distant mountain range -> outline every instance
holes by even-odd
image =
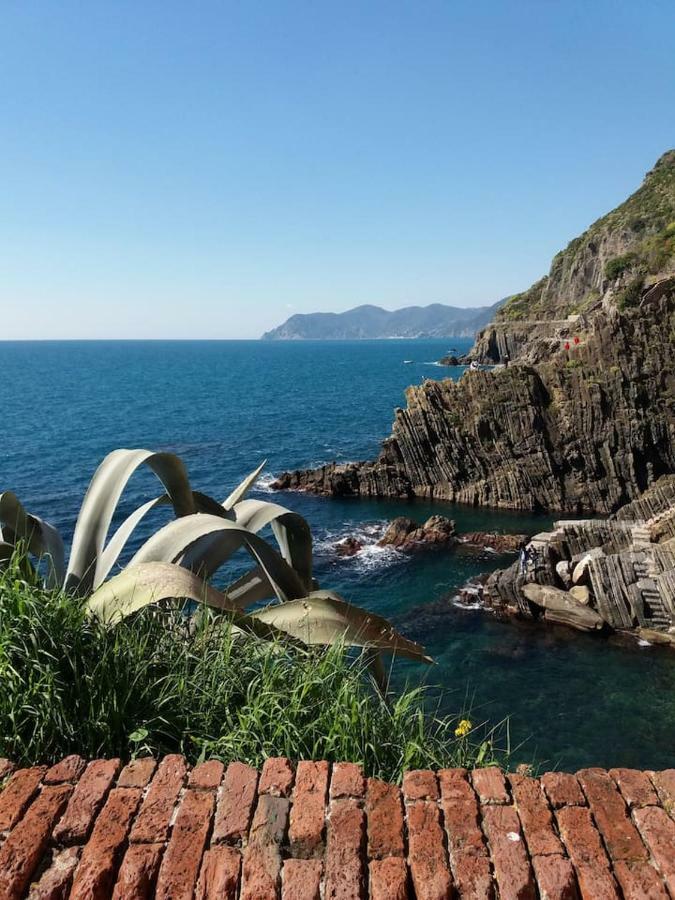
[[[491,321],[503,300],[489,306],[470,308],[459,308],[436,303],[425,307],[413,306],[391,311],[372,305],[363,305],[342,313],[295,314],[281,325],[262,335],[262,340],[349,340],[403,338],[472,337]]]

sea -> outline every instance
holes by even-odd
[[[470,341],[450,339],[342,342],[175,341],[93,342],[0,342],[0,407],[3,435],[0,444],[0,490],[13,489],[29,510],[53,523],[70,539],[81,500],[92,473],[107,452],[123,446],[176,452],[184,459],[194,488],[222,500],[245,475],[265,460],[264,472],[251,495],[277,502],[304,515],[313,529],[316,578],[352,602],[389,618],[405,635],[424,644],[435,663],[431,667],[399,660],[390,668],[393,688],[426,683],[434,709],[449,713],[468,711],[474,725],[498,726],[499,744],[510,747],[513,761],[571,770],[586,766],[670,767],[675,761],[675,653],[626,638],[599,639],[564,628],[501,620],[472,604],[460,604],[457,591],[480,574],[512,563],[513,557],[465,547],[406,555],[376,546],[386,523],[399,514],[421,521],[434,512],[454,518],[459,531],[537,532],[551,526],[552,518],[438,502],[326,498],[270,490],[274,475],[290,468],[372,458],[391,429],[395,407],[405,405],[405,388],[428,379],[459,378],[464,369],[439,366],[438,359],[449,351],[465,352]],[[132,480],[120,506],[120,516],[161,491],[153,475],[140,471]],[[363,542],[364,550],[352,559],[338,556],[334,545],[350,535]]]

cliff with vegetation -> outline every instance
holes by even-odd
[[[634,196],[593,225],[555,258],[548,276],[504,305],[489,328],[480,334],[471,355],[483,361],[499,362],[507,353],[512,364],[489,370],[467,371],[459,381],[430,382],[408,388],[406,408],[396,410],[392,431],[376,460],[283,474],[276,485],[330,495],[421,496],[518,509],[607,514],[636,498],[659,477],[675,470],[675,150],[663,155]]]

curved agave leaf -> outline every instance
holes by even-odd
[[[93,589],[98,588],[108,575],[137,526],[150,511],[158,506],[170,504],[171,500],[168,494],[164,494],[136,508],[119,527],[108,543],[97,563],[94,578]],[[226,511],[215,499],[194,490],[193,497],[195,508],[200,512],[207,512],[223,518],[234,518],[233,514]]]
[[[229,510],[233,508],[235,504],[242,500],[253,485],[254,485],[266,464],[267,460],[263,460],[263,462],[241,482],[235,490],[223,501],[222,505],[224,509]]]
[[[63,583],[65,564],[65,557],[63,540],[55,527],[36,516],[28,513],[13,492],[9,491],[0,494],[0,524],[5,526],[5,542],[15,545],[18,540],[25,541],[31,554],[46,561],[48,569],[47,574],[47,586],[51,588],[59,586]]]
[[[302,596],[306,593],[301,580],[285,560],[263,540],[238,523],[204,513],[184,517],[169,523],[149,538],[132,559],[130,565],[153,561],[176,562],[206,578],[211,577],[232,554],[242,547],[246,548],[264,572],[277,597],[282,601]]]
[[[150,562],[128,567],[98,588],[86,603],[85,608],[88,614],[97,618],[105,624],[113,625],[146,607],[167,600],[188,599],[228,613],[236,625],[236,631],[252,633],[262,638],[276,640],[285,637],[272,626],[255,620],[239,612],[226,596],[192,572],[175,564],[160,562]]]
[[[178,517],[194,513],[195,506],[192,492],[185,467],[179,457],[170,453],[157,453],[141,449],[120,449],[108,454],[96,470],[85,495],[76,524],[70,560],[66,576],[66,589],[85,594],[92,590],[96,577],[96,572],[105,544],[110,524],[121,495],[129,480],[140,465],[147,464],[164,485]]]
[[[224,591],[231,603],[241,610],[255,603],[275,596],[274,590],[261,566],[257,566],[228,586]]]
[[[292,567],[300,577],[308,594],[312,589],[312,540],[311,531],[307,522],[302,516],[280,505],[265,501],[248,499],[236,504],[233,510],[235,514],[237,523],[256,533],[268,525],[271,526],[282,556]]]
[[[389,651],[419,661],[431,663],[432,659],[425,654],[422,646],[406,638],[395,630],[386,619],[347,603],[338,595],[329,591],[317,591],[304,598],[270,606],[259,612],[252,613],[251,617],[270,625],[308,645],[316,644],[327,645],[342,641],[351,646]]]

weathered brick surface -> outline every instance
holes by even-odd
[[[628,816],[626,805],[615,784],[607,772],[600,769],[587,769],[579,772],[577,776],[587,798],[597,826],[603,837],[612,860],[646,860],[647,852],[633,823]]]
[[[569,773],[555,772],[545,773],[541,778],[541,782],[552,808],[557,809],[566,806],[581,806],[586,805],[585,797],[575,776]]]
[[[243,900],[462,900],[535,900],[664,900],[675,897],[675,770],[643,772],[626,768],[581,770],[576,776],[551,772],[538,779],[521,773],[504,776],[497,770],[410,771],[404,775],[402,790],[375,778],[365,781],[359,765],[300,762],[297,768],[285,758],[268,759],[260,774],[248,766],[208,761],[189,771],[182,757],[168,756],[158,765],[150,758],[129,762],[118,776],[119,761],[96,760],[87,765],[75,754],[51,766],[17,770],[0,759],[0,823],[0,900]]]
[[[408,900],[407,877],[407,869],[404,861],[397,857],[389,857],[382,860],[375,860],[370,863],[369,870],[369,892],[371,900]]]
[[[535,900],[536,892],[534,877],[523,839],[518,815],[512,806],[489,805],[482,808],[482,825],[488,841],[496,880],[499,890],[500,900],[511,898],[519,900]]]
[[[130,834],[130,842],[135,843],[157,843],[167,839],[170,821],[180,792],[186,779],[187,767],[184,758],[178,755],[169,755],[162,760],[152,780]]]
[[[403,812],[400,792],[397,787],[376,779],[370,778],[367,783],[366,804],[368,847],[369,858],[379,859],[389,856],[405,856]]]
[[[4,900],[16,900],[23,895],[35,870],[40,862],[49,842],[54,825],[64,808],[72,789],[70,785],[45,786],[36,800],[31,805],[25,815],[14,828],[0,849],[0,897]]]
[[[261,773],[258,789],[261,794],[269,794],[279,797],[289,797],[290,795],[294,780],[294,770],[289,760],[282,757],[268,758],[264,764]]]
[[[320,890],[323,866],[321,860],[309,859],[288,859],[284,862],[282,876],[282,900],[320,900],[321,896]]]
[[[32,767],[15,771],[0,794],[0,832],[10,829],[20,818],[38,789],[40,783],[46,771],[46,767]]]
[[[156,900],[192,900],[199,872],[203,852],[210,829],[214,806],[214,798],[212,793],[208,791],[188,790],[182,800],[166,851],[162,860],[157,885]]]
[[[75,788],[65,813],[54,832],[54,840],[61,844],[81,844],[87,839],[96,816],[101,808],[112,786],[120,764],[118,759],[110,760],[95,760],[88,765]]]
[[[440,820],[439,808],[435,802],[422,800],[409,804],[406,809],[406,816],[409,848],[408,853],[409,866],[417,900],[449,900],[452,894],[452,883]]]
[[[141,800],[141,790],[133,788],[114,788],[110,793],[97,819],[89,841],[83,850],[79,865],[76,871],[70,896],[71,900],[98,900],[111,895],[116,881],[117,871],[132,821]]]
[[[290,817],[289,842],[294,856],[306,858],[320,855],[323,851],[323,840],[329,776],[329,763],[301,761],[297,766],[295,786],[293,793],[293,805]]]
[[[241,866],[241,855],[238,849],[222,844],[211,847],[204,855],[194,900],[236,900],[239,893],[240,872]]]
[[[5,758],[0,758],[0,782],[4,781],[11,773],[15,769],[11,761]]]
[[[46,773],[43,780],[47,784],[51,784],[67,782],[73,782],[79,779],[86,766],[86,762],[79,755],[73,754],[65,758],[51,767]]]
[[[353,763],[337,763],[333,765],[330,789],[330,798],[334,799],[352,797],[357,798],[361,798],[365,796],[365,779],[363,773],[362,767]]]
[[[631,808],[658,804],[657,794],[647,773],[633,769],[623,768],[611,769],[609,773],[618,786],[625,801]]]
[[[28,896],[28,900],[66,900],[69,894],[74,872],[79,861],[80,847],[69,847],[64,849],[57,851],[37,882],[32,883]]]
[[[255,803],[258,779],[258,772],[249,766],[238,762],[233,762],[227,767],[218,796],[218,802],[212,838],[212,842],[219,843],[239,844],[247,837]]]
[[[161,859],[164,851],[164,843],[153,844],[133,844],[128,847],[120,867],[113,895],[113,900],[149,900],[153,897]]]

